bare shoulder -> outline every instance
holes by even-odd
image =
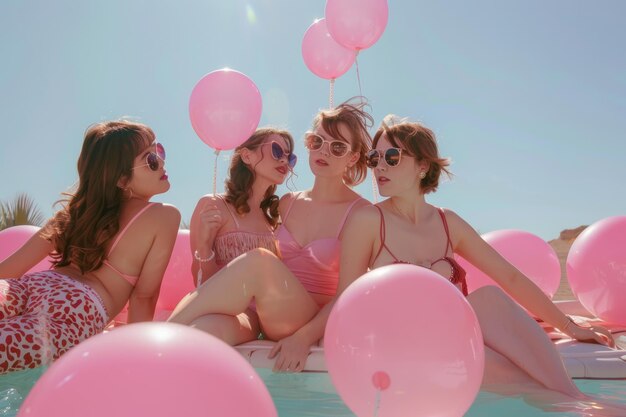
[[[288,204],[295,199],[299,193],[300,192],[288,192],[281,196],[279,204],[282,207]]]
[[[463,236],[469,233],[475,233],[475,232],[471,225],[467,222],[459,215],[454,211],[450,209],[446,208],[442,208],[447,222],[452,235],[455,236]]]
[[[372,207],[373,205],[370,201],[360,196],[359,196],[356,203],[355,202],[354,210],[364,207]]]
[[[296,198],[297,200],[297,196],[300,192],[296,191],[294,192],[289,192],[282,195],[279,201],[279,212],[281,216],[285,216],[285,214],[288,209],[291,205]]]
[[[375,205],[368,202],[355,208],[351,214],[350,217],[352,223],[361,224],[376,224],[379,220],[380,216],[379,212]],[[375,221],[376,223],[371,223]]]
[[[173,205],[165,203],[154,203],[152,207],[148,211],[147,209],[146,215],[149,216],[150,220],[154,220],[156,224],[163,224],[167,225],[174,224],[178,227],[179,222],[180,224],[181,216],[180,211]]]
[[[196,210],[202,209],[208,205],[214,205],[220,209],[224,209],[226,204],[223,195],[215,194],[208,194],[201,197],[198,201],[196,205]]]

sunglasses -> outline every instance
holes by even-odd
[[[145,164],[133,167],[133,170],[137,168],[148,166],[150,170],[154,171],[158,171],[160,166],[159,160],[165,161],[166,154],[164,148],[162,144],[157,142],[155,145],[155,152],[150,152],[146,155]]]
[[[373,149],[368,152],[366,156],[366,164],[369,168],[373,168],[377,167],[379,163],[382,155],[385,162],[388,167],[394,167],[398,165],[401,161],[402,149],[398,148],[390,147],[384,151],[384,153],[376,149]]]
[[[329,145],[330,154],[335,157],[339,158],[345,156],[349,152],[350,148],[348,143],[341,141],[335,140],[329,141],[316,134],[312,133],[308,133],[305,137],[305,146],[308,150],[313,151],[318,151],[322,149],[324,143],[328,143]]]
[[[289,168],[292,169],[295,167],[297,160],[297,156],[293,153],[286,152],[278,142],[273,141],[269,143],[265,143],[262,145],[271,144],[271,150],[272,156],[275,160],[279,160],[285,157],[287,161]]]

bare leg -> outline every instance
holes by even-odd
[[[597,397],[585,395],[574,397],[548,389],[526,373],[508,359],[485,345],[485,367],[481,390],[504,396],[520,397],[523,401],[532,406],[548,412],[565,412],[569,415],[583,417],[614,417],[626,415],[626,406]]]
[[[551,341],[541,327],[519,306],[500,289],[494,286],[486,286],[477,290],[468,296],[468,300],[476,313],[483,335],[485,345],[508,359],[535,380],[551,390],[558,391],[572,397],[583,398],[584,396],[573,383],[564,366],[561,358]]]
[[[291,334],[310,320],[318,312],[319,307],[302,285],[274,254],[264,249],[255,249],[236,258],[197,289],[185,297],[176,307],[168,321],[185,324],[190,324],[199,317],[209,314],[221,314],[236,316],[245,311],[253,299],[255,300],[258,316],[265,333],[271,340],[279,340]]]
[[[199,317],[190,324],[190,326],[206,332],[217,337],[232,346],[251,341],[256,340],[260,332],[258,316],[254,311],[249,309],[244,312],[236,316],[220,314],[211,314]]]

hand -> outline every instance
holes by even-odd
[[[608,346],[614,349],[615,345],[615,341],[609,330],[601,326],[596,326],[582,327],[573,322],[568,326],[567,335],[579,341],[589,343],[596,343]]]
[[[222,216],[221,212],[216,205],[209,201],[203,208],[200,213],[200,219],[199,238],[201,242],[210,242],[216,233],[222,225]]]
[[[269,359],[276,357],[273,369],[274,372],[300,372],[304,369],[310,350],[311,345],[303,338],[296,333],[277,342],[276,344],[270,352],[268,356]]]

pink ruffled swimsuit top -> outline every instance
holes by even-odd
[[[226,232],[216,237],[214,241],[214,247],[216,263],[218,266],[222,266],[239,256],[251,250],[258,248],[264,248],[276,254],[278,253],[277,249],[276,238],[271,230],[267,232],[252,232],[239,230],[239,224],[237,218],[231,210],[229,204],[224,200],[222,196],[217,195],[224,203],[233,220],[237,230]]]
[[[283,219],[283,223],[278,229],[276,234],[282,261],[301,283],[307,291],[311,293],[332,296],[336,295],[339,277],[340,243],[339,237],[348,216],[354,205],[361,199],[357,199],[350,204],[342,218],[335,236],[315,240],[303,246],[294,239],[291,232],[284,226],[293,205],[299,196],[295,196],[288,207]]]

